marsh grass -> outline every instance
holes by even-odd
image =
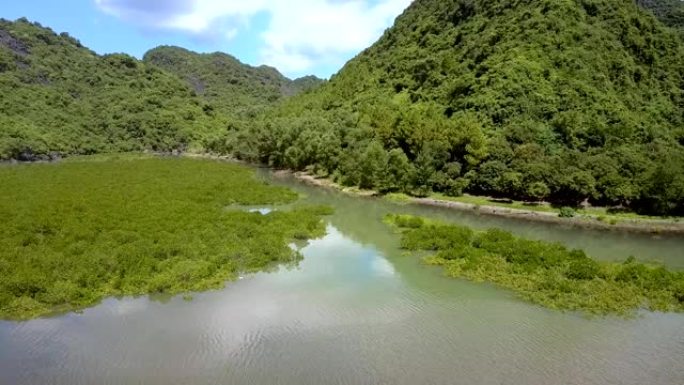
[[[295,263],[302,257],[288,246],[295,239],[308,239],[324,235],[325,229],[320,216],[330,213],[329,207],[293,207],[264,214],[224,209],[232,205],[269,205],[290,203],[297,199],[297,195],[288,189],[271,186],[255,178],[251,170],[242,166],[205,160],[116,157],[108,158],[99,157],[91,161],[80,159],[59,164],[32,164],[0,167],[0,319],[23,319],[87,307],[107,296],[136,295],[151,293],[181,293],[219,288],[242,272],[255,272],[283,264]]]
[[[583,311],[594,314],[609,314],[632,315],[639,309],[668,312],[684,312],[684,272],[669,270],[662,266],[639,263],[632,257],[626,259],[624,263],[599,262],[589,257],[582,250],[570,250],[561,244],[517,238],[508,232],[496,229],[476,232],[467,227],[445,224],[405,215],[389,215],[385,221],[402,231],[401,248],[411,251],[428,251],[432,254],[424,259],[427,263],[443,267],[449,276],[468,279],[477,282],[491,282],[514,291],[524,299],[554,309]]]

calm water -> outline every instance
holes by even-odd
[[[623,259],[629,255],[662,261],[673,267],[684,268],[684,240],[576,230],[410,206],[400,206],[372,199],[351,198],[334,192],[306,187],[289,180],[278,180],[307,195],[307,201],[334,205],[337,211],[329,220],[327,237],[300,246],[305,257],[298,267],[249,276],[220,291],[197,294],[190,303],[178,297],[169,299],[110,299],[82,313],[20,323],[0,322],[0,384],[426,384],[684,384],[684,315],[646,313],[634,319],[588,318],[572,313],[559,313],[521,302],[508,292],[486,285],[444,278],[437,269],[421,265],[420,261],[397,250],[398,240],[380,221],[387,212],[416,213],[479,227],[504,227],[524,236],[562,242],[608,260]]]

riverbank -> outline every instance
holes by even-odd
[[[567,218],[560,218],[558,210],[540,205],[528,208],[512,207],[516,204],[499,203],[483,197],[466,196],[462,197],[444,197],[435,195],[424,198],[413,197],[405,194],[394,194],[384,195],[372,190],[363,190],[356,187],[344,187],[327,178],[320,178],[304,172],[294,172],[290,170],[274,170],[275,176],[291,176],[304,183],[319,187],[333,189],[348,194],[361,197],[381,196],[386,199],[405,204],[413,204],[436,207],[454,210],[474,212],[479,214],[552,224],[556,225],[612,231],[669,235],[684,236],[684,221],[680,222],[676,219],[661,219],[653,217],[645,217],[634,214],[624,215],[606,213],[578,212],[575,217]],[[199,153],[142,153],[143,156],[160,156],[211,159],[233,163],[250,164],[228,156],[224,156]],[[598,207],[593,210],[598,211]]]
[[[580,213],[571,218],[560,218],[558,211],[546,211],[506,207],[502,204],[491,202],[487,204],[470,203],[456,200],[460,198],[443,199],[435,196],[423,198],[414,197],[403,194],[392,194],[383,198],[402,203],[438,207],[447,209],[474,212],[481,215],[486,215],[546,223],[556,225],[569,226],[602,230],[684,236],[684,223],[668,219],[656,219],[635,217],[624,217],[620,215]],[[327,178],[320,178],[304,172],[294,172],[287,170],[277,170],[275,176],[291,176],[304,183],[319,187],[333,189],[352,195],[366,197],[383,195],[375,191],[342,186]]]

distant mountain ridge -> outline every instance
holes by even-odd
[[[186,80],[198,95],[202,96],[213,102],[221,109],[230,109],[253,106],[255,104],[266,104],[275,102],[285,97],[294,95],[322,84],[324,81],[314,76],[291,80],[283,75],[275,68],[263,65],[258,67],[252,67],[227,54],[218,52],[207,54],[200,54],[180,47],[170,46],[161,46],[147,52],[142,60],[147,63],[153,64]]]

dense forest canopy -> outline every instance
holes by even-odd
[[[270,67],[250,67],[225,54],[198,54],[176,47],[160,47],[149,52],[142,62],[123,54],[98,56],[73,39],[24,20],[0,23],[0,85],[2,89],[0,121],[0,158],[31,158],[32,154],[178,149],[227,153],[242,159],[332,176],[340,183],[387,192],[398,191],[420,196],[435,191],[452,195],[470,193],[571,205],[589,202],[655,214],[684,214],[684,48],[680,31],[681,3],[668,0],[415,0],[378,41],[344,66],[328,83],[312,77],[290,81]]]
[[[433,190],[456,195],[466,192],[531,200],[544,200],[573,205],[586,201],[608,205],[627,206],[649,213],[681,213],[684,208],[683,49],[681,37],[635,3],[615,0],[514,1],[492,0],[419,0],[414,2],[378,42],[349,62],[329,83],[313,92],[288,101],[248,132],[227,139],[226,150],[278,166],[302,168],[312,165],[346,184],[388,191],[403,191],[420,195]]]

